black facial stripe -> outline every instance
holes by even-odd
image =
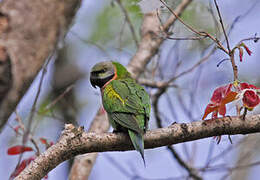
[[[105,78],[99,78],[95,76],[91,76],[90,80],[93,87],[94,86],[99,86],[97,87],[102,88],[107,82],[113,78],[115,74],[113,74]]]

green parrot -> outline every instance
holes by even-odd
[[[150,99],[148,94],[142,86],[138,85],[124,66],[117,62],[109,61],[98,63],[93,67],[91,71],[90,82],[94,88],[99,87],[101,91],[102,97],[103,106],[106,111],[108,115],[108,118],[115,132],[124,132],[128,134],[133,145],[136,150],[141,154],[144,163],[145,165],[144,154],[144,143],[143,136],[146,131],[148,127],[148,122],[150,115],[151,108]]]

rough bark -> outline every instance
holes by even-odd
[[[72,124],[67,124],[58,142],[34,160],[19,176],[14,179],[19,180],[17,179],[27,180],[31,179],[33,180],[40,179],[46,175],[52,169],[62,162],[75,156],[81,154],[94,152],[115,151],[119,151],[134,150],[127,135],[120,133],[85,133],[82,128],[75,128]],[[190,123],[173,124],[169,127],[156,129],[146,133],[144,138],[145,144],[145,148],[153,148],[185,142],[214,136],[227,135],[256,133],[260,131],[260,115],[256,115],[252,116],[248,116],[244,121],[241,117],[228,117],[204,121],[198,121]]]
[[[47,58],[56,47],[58,41],[63,38],[72,20],[81,1],[79,0],[65,0],[61,1],[57,0],[18,0],[3,0],[0,5],[0,49],[5,49],[0,52],[0,76],[7,66],[9,70],[5,72],[6,79],[0,81],[0,88],[1,94],[0,101],[0,133],[9,117],[39,71]]]

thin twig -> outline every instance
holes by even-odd
[[[67,87],[63,93],[59,95],[56,99],[46,106],[46,108],[42,111],[38,113],[43,114],[44,114],[49,111],[52,107],[56,105],[56,103],[62,99],[69,91],[71,91],[72,88],[74,88],[74,85],[71,85]]]
[[[227,146],[229,147],[227,148],[215,156],[209,159],[208,157],[206,163],[205,167],[200,169],[200,171],[206,171],[206,170],[209,166],[211,164],[218,161],[221,158],[223,158],[223,154],[227,154],[231,152],[231,151],[235,149],[245,141],[245,138],[244,138],[234,145]]]
[[[123,5],[121,1],[122,0],[116,0],[116,1],[119,6],[125,17],[125,19],[128,25],[132,35],[133,39],[135,43],[135,44],[137,48],[139,43],[138,42],[137,36],[135,32],[133,24],[132,24],[129,16],[127,11]]]
[[[205,163],[205,167],[208,167],[210,165],[210,161],[212,157],[215,146],[215,141],[212,139],[210,143],[210,144],[207,156]]]
[[[202,40],[206,38],[205,36],[201,37],[166,37],[166,39],[175,40]]]
[[[212,5],[212,1],[209,1],[209,7],[207,8],[209,12],[210,13],[214,23],[215,29],[215,33],[217,38],[220,38],[220,33],[219,35],[220,31],[219,27],[218,22],[214,13]]]
[[[34,101],[32,107],[28,121],[28,125],[27,126],[24,130],[25,130],[24,135],[23,133],[22,145],[25,146],[30,134],[30,131],[33,118],[36,111],[36,105],[40,94],[43,81],[45,75],[47,70],[46,69],[46,68],[50,61],[53,55],[53,53],[56,51],[53,51],[44,65],[42,69],[42,72],[38,88]],[[23,155],[23,153],[22,152],[19,156],[19,157],[17,165],[18,166],[21,162]]]
[[[197,67],[209,59],[211,55],[215,52],[216,48],[213,48],[207,55],[202,58],[195,64],[190,68],[182,72],[168,81],[172,82],[181,77],[191,72]]]
[[[119,48],[121,51],[122,47],[122,39],[125,28],[126,20],[124,20],[119,33]]]
[[[196,34],[201,36],[201,33],[196,30],[186,23],[172,10],[164,1],[165,0],[160,0],[160,1],[173,15],[184,25],[190,30]]]
[[[43,67],[42,70],[42,72],[40,80],[38,87],[38,89],[34,100],[30,114],[28,121],[28,125],[27,126],[26,131],[23,138],[23,144],[26,144],[27,138],[28,134],[29,135],[31,127],[32,121],[34,117],[36,111],[36,107],[41,91],[44,78],[47,71],[47,69],[46,69],[51,59],[52,58],[55,51],[53,51],[51,55],[49,57],[47,61]]]
[[[224,34],[227,46],[229,53],[231,53],[231,51],[228,38],[225,30],[223,22],[219,8],[216,0],[214,0],[214,1],[217,11],[219,18],[220,23]]]
[[[21,129],[23,133],[23,134],[18,132],[17,133],[22,136],[23,135],[26,131],[26,129],[24,125],[20,116],[17,111],[15,111],[16,117],[17,122],[18,122]],[[36,140],[35,140],[31,134],[29,134],[29,138],[30,140],[34,146],[36,150],[36,154],[37,156],[40,155],[40,150]],[[19,162],[18,164],[20,164]]]
[[[229,42],[224,26],[220,11],[216,0],[214,0],[214,1],[217,11],[219,17],[219,21],[221,25],[222,29],[222,31],[223,31],[227,46],[228,51],[228,55],[230,56],[231,63],[232,65],[234,77],[234,81],[237,81],[238,79],[238,69],[236,64],[235,63],[234,55],[234,51],[231,51]]]
[[[259,0],[255,0],[255,2],[251,4],[253,5],[249,6],[251,7],[247,9],[246,12],[236,17],[231,24],[228,34],[232,33],[231,32],[234,28],[236,23],[240,21],[244,18],[248,16],[247,15],[251,12],[253,12],[253,9],[257,7],[258,7],[257,4],[258,3],[260,2]]]
[[[218,68],[224,61],[231,60],[228,58],[224,58],[226,59],[222,59],[217,65]]]
[[[146,79],[140,78],[138,81],[138,83],[149,87],[162,89],[161,92],[157,92],[155,96],[161,96],[169,86],[170,87],[178,88],[179,87],[171,82],[173,82],[177,79],[191,72],[195,69],[200,65],[209,59],[210,56],[215,52],[216,48],[213,48],[207,55],[202,58],[195,64],[190,68],[186,70],[175,76],[167,81],[153,81]]]
[[[229,50],[225,50],[227,49],[222,45],[218,39],[207,32],[202,31],[200,32],[196,30],[182,20],[163,0],[160,0],[167,8],[176,18],[177,19],[184,25],[189,29],[196,34],[205,38],[209,38],[215,42],[218,48],[219,48],[224,52],[229,55],[230,53],[230,51]]]
[[[249,164],[236,166],[234,167],[227,167],[226,164],[220,164],[213,167],[209,167],[205,170],[210,171],[231,171],[238,170],[254,166],[258,166],[260,165],[260,161],[256,161],[258,162],[254,162]],[[203,167],[202,169],[198,169],[201,170],[205,171]]]
[[[241,41],[237,44],[240,44],[244,42],[245,41],[254,41],[255,43],[259,41],[260,37],[257,37],[256,35],[253,37],[247,38],[240,40]]]
[[[111,59],[112,59],[112,58],[106,50],[105,48],[104,48],[100,45],[95,42],[93,42],[87,39],[85,39],[82,37],[76,32],[72,30],[67,34],[71,34],[78,39],[83,43],[86,44],[90,44],[94,46],[104,53],[105,56]]]
[[[167,33],[165,32],[163,26],[163,22],[160,16],[160,9],[158,9],[160,8],[156,9],[156,14],[158,19],[160,23],[160,26],[159,26],[162,33],[165,34],[166,34],[167,37]]]
[[[188,107],[187,106],[184,102],[183,97],[186,97],[181,94],[179,92],[177,95],[177,99],[181,109],[182,109],[185,114],[190,120],[191,121],[196,121],[196,120],[193,116],[191,112],[191,109]]]

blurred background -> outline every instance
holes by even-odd
[[[89,81],[89,73],[92,66],[98,62],[109,60],[117,61],[126,66],[137,50],[136,42],[140,41],[141,37],[140,30],[144,14],[152,8],[154,1],[141,3],[136,0],[119,1],[107,0],[98,0],[96,1],[83,1],[72,26],[56,53],[51,59],[47,65],[36,110],[31,129],[34,139],[38,140],[41,152],[45,151],[45,146],[39,142],[39,138],[45,138],[56,143],[66,122],[83,127],[87,131],[101,104],[100,90],[92,88]],[[190,72],[174,80],[166,92],[162,94],[158,100],[158,109],[164,128],[175,122],[179,123],[200,120],[214,90],[220,86],[232,82],[233,78],[231,63],[223,60],[228,57],[219,49],[214,50],[215,46],[210,39],[196,40],[176,40],[166,39],[155,56],[151,60],[141,77],[149,80],[163,82],[175,77],[191,68],[204,57],[209,56],[201,65],[197,66]],[[260,167],[260,139],[258,134],[231,136],[233,144],[231,144],[227,136],[223,136],[219,145],[213,138],[204,139],[172,146],[182,161],[192,167],[205,179],[229,179],[240,180],[247,179],[254,180],[258,179]],[[145,150],[146,168],[143,163],[138,153],[134,151],[120,152],[105,152],[99,154],[90,176],[90,180],[119,179],[123,180],[132,179],[159,180],[174,179],[189,179],[189,174],[167,147]],[[232,48],[241,40],[252,37],[260,33],[260,2],[256,0],[230,1],[218,1],[219,6]],[[200,31],[206,31],[222,41],[224,40],[213,1],[207,0],[194,0],[185,10],[181,17],[185,22]],[[8,179],[16,166],[19,156],[7,156],[7,149],[12,146],[22,144],[22,138],[18,136],[12,128],[17,127],[16,115],[13,114],[0,137],[0,169],[1,179]],[[259,43],[247,40],[246,44],[252,52],[251,56],[244,53],[243,62],[240,62],[238,52],[235,56],[239,71],[239,80],[260,86],[259,56],[260,48]],[[17,107],[17,112],[26,126],[34,100],[39,87],[39,83],[42,75],[41,71],[24,97]],[[67,179],[70,171],[71,160],[61,164],[49,173],[48,180]],[[189,37],[194,36],[185,26],[178,22],[170,29],[172,33],[171,37]],[[154,5],[160,9],[160,17],[163,22],[171,15],[166,8]],[[126,10],[134,29],[136,41],[130,29],[121,6]],[[156,129],[157,125],[152,106],[152,113],[149,125],[149,129]],[[159,89],[145,86],[152,99]],[[227,106],[227,115],[235,115],[235,106],[232,104]],[[167,1],[173,10],[181,1]],[[34,153],[28,152],[23,154],[23,158],[29,157]],[[258,114],[260,109],[256,108],[252,113]],[[28,146],[34,146],[28,142]]]

